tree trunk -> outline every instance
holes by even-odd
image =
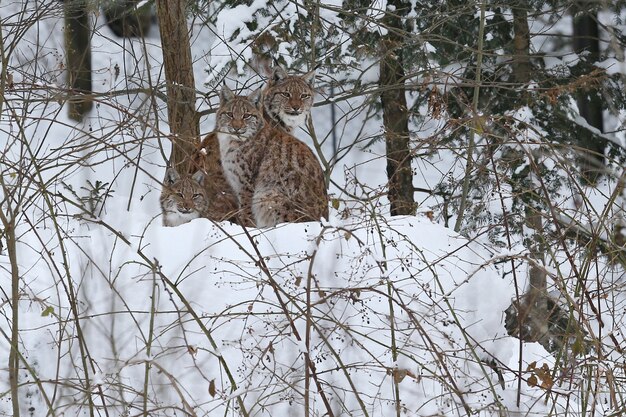
[[[191,56],[190,42],[185,11],[186,0],[156,0],[157,14],[159,22],[165,71],[167,98],[168,118],[172,143],[172,152],[170,158],[170,166],[174,167],[180,172],[188,172],[191,159],[199,139],[199,122],[195,102],[196,98],[194,77]]]
[[[525,214],[525,221],[527,226],[535,232],[529,247],[530,255],[534,260],[529,269],[529,282],[530,286],[527,295],[528,309],[536,309],[537,317],[548,317],[542,313],[547,311],[547,283],[545,270],[539,266],[545,262],[538,238],[543,233],[543,227],[540,209],[533,207],[533,193],[526,189],[528,197],[523,199],[526,203]],[[514,77],[519,89],[531,80],[530,45],[530,36],[527,13],[528,1],[520,0],[512,7],[514,23],[514,56],[512,61]],[[537,175],[531,170],[529,176]]]
[[[626,251],[626,170],[623,170],[622,174],[618,181],[616,203],[619,213],[615,222],[614,229],[614,240],[618,247],[624,251]]]
[[[513,16],[514,38],[514,53],[512,61],[512,69],[516,83],[525,84],[529,82],[531,77],[531,66],[529,50],[530,40],[530,35],[528,21],[526,1],[518,1],[512,8]]]
[[[574,50],[578,53],[585,53],[585,59],[589,62],[597,62],[600,57],[600,50],[597,17],[597,13],[592,11],[593,3],[585,1],[575,3],[573,24],[574,34]],[[579,139],[581,147],[590,152],[585,152],[581,160],[583,175],[584,179],[592,184],[596,182],[604,164],[604,151],[606,143],[586,129],[581,129]],[[602,99],[597,89],[592,88],[578,92],[577,103],[581,116],[592,126],[603,132]]]
[[[142,7],[138,8],[137,7],[141,0],[110,0],[103,3],[102,7],[103,13],[107,21],[107,25],[118,37],[144,37],[149,31],[151,24],[151,17],[150,4],[146,3]]]
[[[543,225],[540,204],[532,190],[522,190],[525,207],[525,224],[533,232],[527,243],[531,260],[529,267],[529,288],[520,300],[516,300],[514,304],[517,315],[514,325],[510,325],[510,333],[524,340],[533,341],[544,340],[548,333],[548,311],[547,274],[543,266],[545,261],[541,237],[543,232]],[[530,58],[530,35],[527,10],[528,6],[528,0],[519,0],[512,5],[514,35],[513,42],[514,52],[512,60],[512,69],[517,89],[522,89],[530,81],[532,68]],[[532,177],[537,175],[532,167],[536,165],[531,163],[531,169],[528,174],[530,178],[528,183],[535,183]]]
[[[385,133],[388,183],[389,190],[388,195],[391,205],[391,215],[399,215],[414,214],[416,209],[412,179],[410,140],[408,125],[408,111],[404,85],[405,74],[403,65],[402,40],[402,34],[404,30],[402,16],[410,9],[410,5],[401,0],[391,0],[388,6],[394,6],[395,10],[386,15],[384,22],[389,32],[381,42],[381,50],[386,52],[380,63],[380,76],[381,100],[383,111],[383,121]]]
[[[90,95],[92,91],[91,68],[91,54],[90,43],[91,33],[87,0],[66,0],[64,4],[65,22],[65,42],[67,61],[68,84],[71,91],[68,103],[69,117],[79,122],[87,112],[91,109],[93,104]]]
[[[525,210],[526,224],[534,232],[529,246],[529,257],[533,260],[530,265],[529,270],[529,288],[526,296],[526,315],[530,322],[526,324],[532,328],[531,337],[535,340],[540,340],[548,334],[548,319],[549,315],[548,308],[547,275],[545,268],[544,247],[542,240],[543,226],[542,215],[539,208],[532,207],[532,204],[528,204]],[[531,176],[537,174],[531,173]]]

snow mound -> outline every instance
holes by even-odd
[[[128,225],[137,229],[121,232],[111,225],[124,223],[116,209],[94,222],[73,220],[69,269],[83,300],[78,307],[82,332],[95,370],[88,371],[112,404],[117,404],[119,389],[142,393],[146,364],[160,371],[152,373],[148,385],[159,388],[159,405],[176,408],[182,399],[200,415],[224,411],[234,403],[252,416],[260,413],[301,415],[307,385],[312,405],[322,414],[327,403],[352,415],[387,415],[395,411],[395,390],[397,385],[402,407],[417,415],[451,412],[458,409],[495,409],[511,406],[515,377],[505,369],[517,369],[517,341],[505,335],[503,313],[513,296],[513,286],[493,268],[491,254],[478,245],[423,217],[333,219],[327,223],[284,224],[264,231],[199,219],[175,228],[162,227],[158,218]],[[42,270],[32,290],[53,306],[59,317],[71,316],[71,307]],[[57,367],[50,354],[78,352],[76,346],[61,344],[58,350],[30,350],[41,379],[54,379]],[[23,311],[39,329],[54,328],[56,315],[45,316],[32,304]],[[59,367],[66,372],[82,372],[78,358],[63,354]],[[53,346],[52,332],[39,331],[29,347]],[[493,358],[505,371],[504,389],[496,373],[482,362]],[[40,262],[32,262],[31,271],[46,267]],[[546,354],[538,347],[538,356]]]

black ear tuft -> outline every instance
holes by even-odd
[[[279,64],[277,64],[274,69],[272,77],[273,82],[278,82],[278,81],[282,80],[288,76],[286,70]]]
[[[179,174],[175,168],[172,167],[167,169],[165,174],[164,185],[170,186],[180,179],[180,175]]]
[[[204,180],[205,178],[205,174],[202,170],[198,170],[193,174],[192,179],[198,183],[198,184],[203,185]]]
[[[222,103],[226,103],[233,99],[235,95],[231,89],[225,84],[224,84],[220,93],[220,100]]]
[[[248,98],[256,107],[260,107],[260,104],[262,96],[262,90],[263,89],[259,88],[258,89],[251,93],[248,97]]]
[[[312,88],[314,87],[316,72],[316,71],[319,66],[319,65],[314,68],[314,69],[302,76],[302,79]]]

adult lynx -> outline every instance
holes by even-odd
[[[261,96],[259,90],[247,97],[235,95],[228,87],[224,86],[220,95],[221,102],[217,114],[217,137],[219,141],[221,160],[225,176],[237,197],[245,221],[251,220],[257,227],[270,227],[282,222],[301,222],[318,220],[322,217],[328,217],[328,201],[322,169],[312,151],[303,143],[281,129],[276,128],[265,122],[259,103]]]
[[[302,76],[290,75],[278,64],[274,70],[272,76],[263,90],[263,106],[266,119],[274,125],[282,127],[287,133],[292,133],[297,128],[303,126],[310,113],[313,104],[315,73],[315,69]]]
[[[292,132],[297,128],[303,125],[310,113],[313,101],[315,70],[302,76],[290,75],[280,66],[276,66],[262,93],[265,120],[274,126],[283,128],[287,132]],[[199,169],[204,170],[207,174],[204,184],[209,202],[206,217],[216,221],[228,220],[237,221],[238,199],[225,177],[220,157],[219,144],[216,132],[211,132],[203,139],[194,157],[194,170]]]
[[[196,218],[203,216],[208,206],[208,202],[203,184],[205,176],[201,171],[196,172],[193,176],[180,176],[174,168],[168,168],[166,172],[161,195],[160,200],[163,218],[163,224],[166,226],[177,226],[188,222]]]

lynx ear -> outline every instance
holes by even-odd
[[[180,179],[180,176],[175,168],[172,167],[167,169],[165,174],[164,185],[170,186]]]
[[[203,185],[203,184],[205,177],[205,173],[201,170],[197,170],[192,177],[192,179],[198,183],[198,184]]]
[[[277,62],[272,75],[272,82],[276,82],[280,81],[288,76],[286,70],[279,64]]]
[[[255,106],[260,108],[261,99],[262,95],[262,89],[260,88],[252,92],[248,97],[248,98]]]
[[[314,69],[302,76],[302,79],[312,88],[314,87],[316,72],[316,71],[319,66],[318,64]]]
[[[220,93],[220,100],[222,103],[226,103],[232,100],[235,96],[235,95],[231,89],[225,84],[224,84]]]

